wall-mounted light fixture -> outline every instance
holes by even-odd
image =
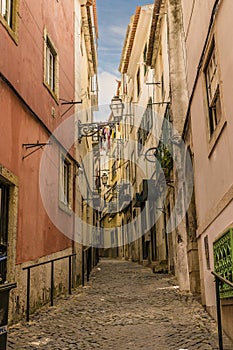
[[[83,123],[82,124],[79,120],[78,123],[78,139],[80,143],[82,139],[82,137],[88,137],[93,136],[97,139],[98,139],[98,135],[100,130],[101,130],[106,126],[113,128],[117,127],[116,126],[121,120],[122,119],[124,106],[121,99],[120,100],[119,96],[114,96],[111,101],[110,107],[112,111],[113,121],[103,122]]]
[[[104,172],[101,177],[102,183],[105,187],[106,186],[108,181],[108,177],[107,173]]]
[[[123,113],[124,106],[121,99],[120,100],[119,96],[114,96],[111,101],[110,108],[111,108],[114,122],[119,123],[122,117]]]

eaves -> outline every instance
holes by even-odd
[[[146,62],[147,66],[152,66],[155,59],[155,55],[157,52],[159,44],[159,34],[161,26],[161,9],[164,8],[164,0],[155,0],[153,12],[151,28],[149,39],[148,49],[147,54]]]

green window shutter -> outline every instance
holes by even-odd
[[[233,283],[233,228],[231,228],[226,232],[219,238],[213,243],[214,259],[214,266],[215,272],[223,277],[229,281]],[[233,297],[233,289],[226,284],[222,284],[220,291],[220,298],[228,298]]]

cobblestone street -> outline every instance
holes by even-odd
[[[91,275],[91,280],[86,287],[79,287],[71,296],[57,300],[54,307],[45,307],[36,314],[32,315],[30,323],[26,325],[16,325],[10,328],[8,335],[8,349],[20,350],[27,349],[61,350],[82,349],[111,349],[120,350],[133,349],[162,350],[198,350],[218,349],[217,330],[215,323],[208,315],[197,301],[191,296],[179,294],[174,277],[162,274],[154,274],[150,269],[131,262],[102,259]],[[232,350],[233,346],[228,338],[224,337],[224,350]]]

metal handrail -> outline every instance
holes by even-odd
[[[29,322],[30,314],[30,282],[31,270],[32,268],[44,265],[51,263],[51,279],[50,298],[50,303],[52,307],[53,305],[54,291],[54,262],[60,260],[67,258],[69,259],[69,283],[68,287],[69,293],[70,295],[72,291],[72,270],[71,272],[72,264],[71,259],[72,257],[77,255],[78,254],[74,253],[62,257],[56,258],[43,262],[31,265],[28,266],[23,268],[23,270],[27,270],[27,291],[26,312],[26,321]]]
[[[212,271],[211,273],[215,276],[216,294],[216,302],[217,316],[218,330],[219,346],[219,350],[223,350],[222,328],[221,306],[220,299],[220,283],[225,283],[231,287],[233,290],[233,283],[227,280],[223,277],[216,273],[217,272]]]

